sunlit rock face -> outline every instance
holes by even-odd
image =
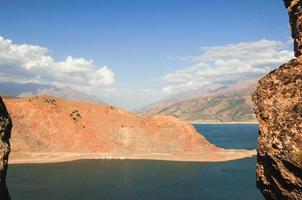
[[[292,60],[288,63],[283,65],[277,70],[272,72],[260,80],[257,88],[253,95],[253,100],[255,103],[255,109],[259,125],[258,153],[257,172],[257,185],[267,199],[302,199],[302,110],[302,62],[298,60]]]
[[[175,118],[167,116],[138,116],[121,109],[106,105],[75,101],[67,101],[59,98],[47,96],[34,97],[14,99],[4,99],[6,105],[9,110],[14,124],[12,142],[12,157],[20,152],[70,152],[93,153],[115,153],[119,152],[124,153],[167,153],[171,152],[175,153],[213,151],[219,150],[216,146],[211,144],[189,124]]]
[[[237,159],[256,155],[254,150],[226,150],[218,147],[210,143],[195,129],[193,125],[171,116],[142,116],[133,114],[121,109],[108,105],[77,101],[67,101],[60,98],[48,96],[35,96],[26,98],[5,98],[4,101],[9,111],[14,124],[12,131],[13,136],[11,140],[12,148],[12,152],[10,156],[10,162],[15,163],[29,163],[61,161],[80,159],[141,159],[164,160],[187,161],[224,161]]]
[[[259,122],[259,134],[257,156],[257,185],[266,199],[271,200],[298,200],[302,199],[302,59],[301,54],[302,50],[301,33],[302,26],[301,9],[301,1],[291,0],[285,0],[285,4],[289,11],[290,21],[295,47],[295,54],[297,58],[292,60],[273,71],[260,80],[256,89],[253,94],[252,99],[255,105],[255,110],[257,118]]]
[[[1,200],[5,200],[10,199],[6,185],[6,175],[7,171],[8,159],[10,151],[10,145],[9,141],[11,133],[12,126],[12,122],[4,103],[3,102],[1,96],[0,99],[0,162],[0,198]]]

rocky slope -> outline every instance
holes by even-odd
[[[10,199],[8,191],[6,185],[6,175],[10,150],[10,143],[9,141],[11,133],[12,126],[12,122],[10,117],[4,104],[1,97],[0,98],[0,199],[6,200]]]
[[[67,101],[57,98],[45,96],[17,99],[4,99],[14,123],[12,143],[12,159],[24,159],[24,152],[42,153],[44,152],[89,153],[93,156],[99,157],[101,156],[94,153],[99,153],[105,156],[119,158],[169,159],[176,160],[216,160],[233,159],[252,155],[251,152],[240,151],[234,152],[228,152],[217,147],[211,144],[189,124],[173,117],[165,116],[156,116],[140,117],[120,109],[105,105],[71,101]],[[170,157],[171,155],[180,157]]]
[[[298,200],[302,199],[302,66],[301,47],[301,25],[302,21],[301,14],[302,10],[301,1],[294,0],[290,1],[289,0],[284,2],[288,8],[293,35],[295,43],[295,55],[298,57],[283,65],[278,69],[271,72],[259,81],[258,85],[252,97],[255,104],[256,115],[259,122],[258,156],[257,163],[257,185],[267,200],[278,200],[282,199],[291,200]]]
[[[250,97],[254,88],[256,83],[255,79],[242,80],[234,84],[227,87],[218,88],[213,91],[202,92],[197,96],[193,98],[182,100],[171,100],[159,102],[147,107],[138,113],[145,115],[170,115],[186,121],[193,122],[255,122],[256,120],[254,113],[253,106]],[[188,96],[186,94],[182,96]]]

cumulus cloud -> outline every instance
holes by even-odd
[[[268,72],[286,62],[294,56],[292,51],[289,48],[289,43],[285,42],[269,40],[259,40],[261,41],[249,42],[244,42],[236,44],[232,44],[223,46],[205,47],[202,48],[202,55],[198,56],[191,56],[192,65],[186,67],[165,75],[161,78],[166,85],[162,90],[163,92],[170,93],[175,93],[191,89],[195,89],[225,81],[232,81],[253,76],[260,76]]]
[[[114,74],[107,66],[97,67],[93,61],[94,60],[88,60],[84,58],[75,58],[69,55],[64,61],[55,61],[52,57],[48,55],[48,49],[44,47],[26,44],[15,44],[10,40],[0,36],[0,81],[10,81],[22,83],[31,82],[47,84],[51,84],[57,86],[67,86],[79,88],[84,88],[88,89],[102,87],[114,84]]]

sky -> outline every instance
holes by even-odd
[[[42,0],[0,0],[0,82],[10,81],[20,83],[26,83],[31,82],[45,84],[50,84],[60,87],[68,86],[81,92],[100,97],[106,102],[126,109],[133,110],[184,91],[200,88],[210,85],[257,75],[261,76],[293,57],[292,44],[287,12],[281,0],[210,0],[90,0]]]

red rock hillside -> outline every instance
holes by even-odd
[[[173,117],[160,116],[144,117],[139,117],[120,109],[109,106],[79,102],[65,101],[61,99],[47,96],[42,96],[20,99],[4,99],[7,106],[14,124],[12,136],[12,151],[27,151],[38,152],[45,151],[50,152],[101,152],[105,153],[112,152],[146,153],[159,152],[195,152],[207,150],[215,150],[219,148],[207,142],[205,138],[195,131],[192,126]]]
[[[105,105],[71,101],[65,101],[58,98],[46,96],[18,99],[6,99],[4,100],[14,124],[12,131],[11,145],[12,151],[10,158],[10,163],[33,163],[56,162],[67,161],[81,159],[144,159],[163,160],[186,161],[223,161],[243,158],[256,155],[254,150],[225,150],[217,147],[211,144],[201,135],[196,131],[192,125],[170,116],[137,116],[126,111]]]

